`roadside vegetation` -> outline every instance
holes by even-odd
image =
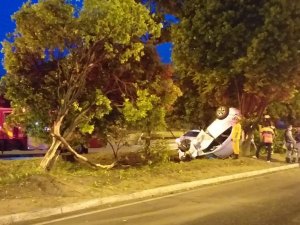
[[[264,160],[264,153],[261,160],[257,160],[247,157],[243,157],[239,160],[223,159],[198,159],[186,162],[178,162],[175,158],[174,152],[164,152],[169,159],[164,162],[154,162],[150,164],[144,161],[140,154],[131,152],[132,153],[122,153],[121,158],[127,162],[126,166],[109,170],[97,170],[87,166],[83,166],[78,163],[72,163],[59,159],[57,167],[50,173],[45,173],[35,167],[39,164],[39,159],[31,159],[10,161],[0,160],[1,175],[0,182],[1,186],[17,183],[21,183],[30,177],[35,176],[42,176],[57,177],[60,181],[79,178],[88,180],[92,177],[97,178],[97,182],[95,182],[95,186],[103,187],[107,185],[113,185],[128,180],[134,181],[132,186],[136,189],[153,187],[158,180],[167,180],[161,185],[183,182],[229,174],[270,167],[283,165],[284,159],[283,155],[277,153],[273,154],[274,163],[268,165]],[[86,156],[92,160],[98,160],[104,162],[109,162],[114,160],[110,153],[93,153]],[[142,187],[136,184],[141,181],[148,181]],[[172,178],[174,182],[169,183],[168,178]]]
[[[243,157],[239,160],[223,159],[199,159],[187,162],[178,162],[176,159],[177,153],[173,150],[158,151],[156,147],[166,145],[161,142],[155,146],[151,146],[152,157],[152,161],[146,160],[139,151],[120,152],[119,157],[123,164],[110,170],[98,170],[86,164],[64,161],[60,156],[57,162],[57,166],[50,173],[46,173],[38,168],[41,159],[12,160],[12,161],[0,160],[0,201],[10,206],[3,210],[2,209],[0,214],[6,214],[22,212],[25,206],[27,211],[33,210],[43,207],[53,207],[69,203],[96,198],[100,198],[114,195],[127,194],[152,188],[203,179],[261,169],[284,165],[284,156],[276,153],[272,155],[274,162],[270,164],[266,163],[264,159],[260,160],[256,160],[248,157]],[[114,161],[114,155],[110,152],[100,152],[85,155],[90,160],[94,160],[103,163],[110,163]]]
[[[14,111],[7,119],[11,126],[21,126],[29,135],[46,137],[50,144],[47,153],[38,166],[48,172],[54,169],[61,150],[69,151],[85,167],[90,166],[90,170],[102,168],[106,174],[108,168],[117,171],[126,171],[126,156],[120,156],[122,147],[127,145],[127,136],[129,131],[136,130],[143,133],[141,150],[137,157],[142,165],[152,166],[168,161],[163,142],[155,142],[159,146],[154,146],[151,140],[155,132],[163,130],[205,128],[213,118],[215,109],[221,105],[238,108],[243,116],[242,123],[247,139],[242,149],[243,155],[250,156],[250,139],[265,113],[269,113],[274,120],[282,119],[293,124],[299,115],[299,102],[300,6],[299,1],[285,0],[273,0],[263,1],[258,4],[255,0],[227,2],[216,0],[205,1],[201,0],[172,1],[150,0],[143,1],[127,0],[116,0],[106,1],[84,0],[81,8],[68,1],[60,0],[48,0],[35,3],[27,2],[12,17],[16,24],[16,28],[3,43],[4,66],[7,73],[1,80],[1,93],[10,101]],[[102,137],[111,146],[113,153],[113,160],[104,160],[79,154],[76,150],[76,145],[86,143],[91,135]],[[173,42],[172,64],[166,65],[162,63],[156,50],[157,45],[167,41]],[[167,23],[163,13],[170,13],[177,17],[178,23]],[[66,169],[58,165],[59,170]]]

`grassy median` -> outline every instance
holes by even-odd
[[[114,195],[125,194],[152,188],[197,180],[261,169],[284,165],[283,156],[278,154],[273,154],[273,163],[267,163],[264,159],[258,160],[247,157],[242,157],[238,160],[226,159],[199,159],[186,162],[177,162],[172,160],[164,163],[140,164],[127,165],[108,170],[100,169],[95,169],[77,162],[74,163],[63,161],[60,157],[54,170],[50,173],[44,173],[37,167],[42,159],[31,159],[10,161],[0,160],[0,195],[1,203],[8,206],[5,210],[1,210],[0,214],[7,214],[32,210],[39,209],[43,207],[52,207],[64,204],[95,198],[99,198]],[[100,152],[86,155],[89,159],[97,162],[108,163],[113,161],[112,154],[107,152],[103,153]],[[138,154],[130,151],[122,154],[122,157],[128,160],[137,160]],[[170,153],[170,159],[175,153],[174,151]]]

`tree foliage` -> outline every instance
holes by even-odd
[[[114,121],[114,123],[109,126],[107,130],[106,137],[107,135],[107,141],[111,148],[113,152],[114,158],[117,159],[119,158],[119,152],[123,146],[124,147],[127,143],[129,134],[126,125],[122,122],[124,121]]]
[[[132,102],[127,98],[125,102],[123,111],[125,118],[130,124],[140,128],[146,132],[150,135],[151,131],[162,130],[166,128],[166,124],[165,119],[166,114],[172,110],[171,107],[178,97],[182,94],[179,88],[175,85],[173,83],[171,79],[165,80],[158,79],[157,81],[152,83],[149,88],[145,89],[141,89],[137,91],[137,100]]]
[[[143,3],[147,6],[151,8],[154,8],[154,12],[155,11],[159,14],[172,14],[175,16],[180,17],[182,12],[182,7],[185,1],[183,0],[142,0]]]
[[[137,94],[131,98],[127,98],[125,103],[123,112],[129,126],[136,129],[140,129],[144,132],[149,131],[153,131],[166,128],[165,116],[169,114],[173,111],[173,104],[182,93],[173,80],[173,69],[171,65],[166,65],[162,64],[158,55],[155,49],[155,46],[150,43],[145,45],[144,54],[141,58],[141,62],[135,62],[131,63],[131,67],[132,73],[131,77],[137,76],[140,77],[136,81]],[[147,119],[152,122],[145,123]]]
[[[300,124],[300,94],[298,91],[295,96],[295,97],[288,101],[284,102],[275,102],[270,105],[267,110],[271,117],[275,119],[276,120],[282,120],[286,122],[288,124],[294,124],[295,126],[299,126]]]
[[[190,80],[197,88],[198,96],[208,104],[215,106],[221,104],[239,107],[246,118],[261,115],[267,106],[274,101],[284,101],[291,98],[299,87],[300,21],[300,1],[280,0],[256,1],[258,0],[228,1],[214,0],[210,1],[198,0],[185,0],[180,24],[174,27],[172,35],[174,46],[174,52],[173,57],[176,68],[181,80]]]
[[[141,131],[147,133],[144,135],[145,141],[144,149],[146,156],[150,156],[150,147],[151,133],[156,130],[160,130],[165,129],[166,125],[165,121],[166,111],[163,104],[158,96],[150,93],[148,89],[143,89],[145,90],[140,89],[137,93],[137,99],[133,102],[128,99],[126,99],[123,110],[123,112],[126,122],[132,126],[139,128]]]
[[[124,105],[123,112],[124,118],[131,127],[137,128],[146,133],[145,150],[149,150],[150,144],[151,132],[159,130],[163,130],[167,127],[166,120],[166,115],[172,112],[173,109],[172,106],[178,97],[182,95],[181,90],[173,83],[169,69],[167,68],[165,71],[165,76],[154,76],[154,81],[149,80],[143,85],[141,85],[137,92],[137,96],[134,102],[127,98]],[[163,66],[159,66],[160,69],[164,68]]]
[[[7,73],[2,82],[6,90],[6,96],[12,103],[15,110],[13,115],[17,122],[28,126],[34,121],[41,121],[42,125],[50,128],[53,139],[52,144],[42,163],[42,167],[50,169],[57,156],[57,148],[62,142],[70,151],[74,152],[68,143],[75,129],[79,128],[83,132],[91,132],[93,128],[93,118],[100,119],[111,110],[111,103],[118,102],[123,94],[127,94],[128,86],[133,86],[131,78],[125,76],[128,69],[127,61],[134,60],[139,61],[143,55],[144,44],[141,39],[142,35],[149,34],[152,38],[159,37],[161,26],[155,22],[145,7],[140,4],[136,4],[133,0],[111,0],[107,1],[85,0],[83,7],[77,15],[73,6],[62,0],[42,0],[36,4],[26,3],[13,17],[16,23],[16,29],[11,40],[4,42],[4,50],[5,58],[4,63]]]

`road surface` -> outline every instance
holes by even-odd
[[[2,159],[11,160],[22,159],[36,157],[42,157],[46,154],[46,150],[12,150],[10,151],[6,151],[0,152],[0,160]],[[111,148],[108,144],[107,146],[100,148],[89,148],[89,153],[106,152],[113,153]],[[132,151],[136,151],[142,147],[141,145],[132,145],[128,146],[123,146],[120,150],[120,152]],[[172,140],[167,140],[167,143],[172,151],[177,149],[177,144],[176,144],[174,139],[170,139]]]
[[[136,202],[125,203],[122,205],[115,205],[103,207],[70,215],[65,215],[64,218],[55,217],[22,223],[22,224],[41,225],[47,224],[56,225],[121,225],[228,225],[300,225],[300,201],[299,197],[300,185],[300,168],[289,170],[243,180],[209,186],[186,192],[152,199],[148,199]]]

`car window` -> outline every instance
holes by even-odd
[[[229,128],[215,139],[217,143],[221,144],[230,136],[232,129],[232,127]]]
[[[198,137],[197,136],[199,133],[199,131],[189,131],[182,136],[194,137]]]

